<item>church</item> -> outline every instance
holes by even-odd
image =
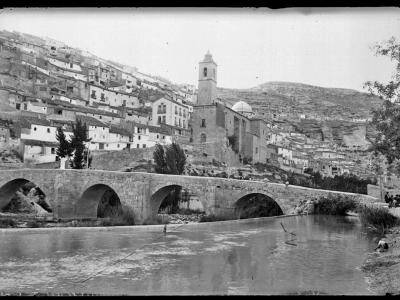
[[[217,97],[217,65],[208,51],[203,60],[199,62],[198,89],[197,103],[193,107],[193,111],[190,122],[191,134],[191,143],[197,145],[202,148],[205,152],[214,156],[221,161],[227,161],[223,150],[230,147],[237,156],[240,161],[255,163],[257,162],[266,163],[268,157],[267,146],[268,135],[270,131],[265,121],[255,116],[250,105],[243,101],[239,101],[230,108]]]

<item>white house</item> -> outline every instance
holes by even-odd
[[[50,125],[50,122],[45,119],[37,119],[24,117],[20,123],[21,130],[20,137],[20,153],[22,156],[24,161],[28,161],[38,163],[53,162],[57,160],[56,149],[58,146],[58,142],[56,138],[57,127]],[[72,131],[65,131],[66,138],[70,138],[72,135]]]
[[[104,103],[113,106],[118,107],[123,106],[133,108],[139,107],[140,106],[138,98],[136,96],[123,92],[110,90],[97,85],[92,85],[92,83],[89,87],[89,94],[90,106],[94,103]]]
[[[190,105],[185,105],[175,101],[169,99],[162,97],[152,103],[152,126],[158,126],[161,124],[166,124],[172,126],[181,127],[179,128],[187,129],[190,116],[189,109]]]

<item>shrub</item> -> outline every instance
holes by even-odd
[[[234,220],[238,219],[236,215],[232,213],[223,213],[225,214],[214,215],[216,214],[205,215],[200,218],[199,222],[214,222],[219,221]]]
[[[0,219],[0,228],[14,227],[16,224],[16,222],[12,219],[8,218],[6,219]]]
[[[359,204],[354,199],[347,197],[349,196],[327,194],[329,196],[320,198],[315,202],[314,211],[315,214],[340,215],[345,215],[350,210],[355,210]]]
[[[377,228],[382,228],[382,229],[394,226],[400,223],[398,218],[389,213],[388,209],[381,207],[374,206],[360,205],[357,210],[358,212],[361,223],[365,226],[371,226]]]
[[[27,227],[32,228],[37,228],[41,227],[39,222],[38,222],[34,220],[32,221],[27,222]]]

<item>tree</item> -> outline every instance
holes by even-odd
[[[61,126],[57,128],[56,138],[59,143],[59,145],[57,148],[56,153],[59,157],[63,158],[65,157],[69,157],[72,155],[73,149],[71,144],[70,141],[67,140],[64,132]]]
[[[183,150],[177,143],[173,143],[170,145],[166,146],[166,150],[164,150],[164,147],[159,144],[156,144],[153,154],[154,161],[156,165],[155,169],[157,173],[166,174],[172,174],[181,175],[184,171],[185,166],[186,162],[186,156]]]
[[[165,160],[165,153],[163,145],[157,144],[155,145],[155,149],[153,153],[153,157],[155,164],[155,170],[157,173],[166,174],[167,168]]]
[[[373,145],[372,150],[376,151],[384,155],[390,165],[394,163],[400,165],[397,163],[400,158],[400,106],[398,105],[400,102],[400,45],[393,36],[388,40],[381,43],[377,43],[373,48],[375,52],[375,55],[387,56],[396,63],[396,70],[392,77],[392,79],[389,83],[385,84],[375,81],[373,82],[369,81],[364,84],[364,87],[367,87],[371,94],[374,94],[385,100],[382,106],[376,110],[373,111],[373,118],[371,123],[375,126],[378,132],[377,136],[372,143]],[[396,172],[400,174],[400,168],[396,168]]]
[[[166,162],[169,175],[170,174],[176,174],[180,175],[183,174],[186,162],[186,156],[183,149],[181,149],[179,145],[175,143],[170,144],[172,145],[167,146],[166,157]]]
[[[82,169],[86,166],[84,157],[85,145],[84,143],[89,141],[92,140],[88,138],[86,128],[86,124],[82,123],[81,120],[78,119],[76,123],[73,127],[73,136],[71,140],[71,144],[73,149],[74,149],[74,157],[72,162],[71,163],[71,167],[74,169]]]
[[[160,144],[156,144],[153,154],[154,161],[156,165],[155,169],[157,173],[166,174],[172,174],[181,175],[184,171],[185,166],[186,162],[186,156],[183,150],[177,143],[173,143],[170,145],[166,146],[166,151]],[[172,212],[176,212],[179,209],[178,204],[180,200],[181,192],[182,188],[177,186],[172,194],[168,196],[162,207],[171,206]]]

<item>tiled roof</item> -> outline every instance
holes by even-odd
[[[164,127],[152,126],[146,126],[149,128],[149,132],[158,133],[166,135],[171,135],[171,133],[168,129]]]
[[[120,118],[118,114],[107,111],[94,108],[81,106],[72,104],[68,102],[60,100],[50,100],[46,102],[49,104],[53,104],[57,106],[61,106],[67,109],[68,110],[72,110],[72,111],[88,113],[96,114]]]
[[[111,126],[109,132],[111,133],[115,133],[126,136],[131,136],[133,133],[126,129],[121,127],[115,126]]]
[[[21,141],[24,145],[35,146],[41,146],[56,147],[58,146],[58,142],[52,142],[37,140],[25,139],[21,139]]]
[[[21,127],[26,128],[30,128],[32,124],[33,125],[51,126],[51,124],[47,119],[39,118],[27,117],[25,116],[24,118],[20,119],[19,124],[20,122]]]
[[[92,117],[87,116],[83,115],[77,115],[76,118],[87,125],[94,126],[105,127],[109,127],[106,124]]]

